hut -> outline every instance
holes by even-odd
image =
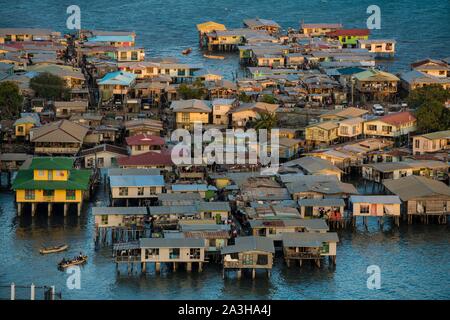
[[[409,224],[413,223],[413,217],[419,217],[422,223],[428,223],[430,219],[436,218],[439,223],[445,224],[447,221],[447,216],[450,211],[450,189],[445,183],[432,179],[420,176],[410,176],[393,180],[384,180],[384,186],[391,192],[399,196],[402,201],[402,206],[401,211],[407,218]]]
[[[386,216],[393,217],[397,226],[399,225],[400,212],[400,208],[401,202],[399,196],[385,195],[354,195],[350,197],[351,208],[353,219],[353,226],[356,222],[356,217],[361,216],[364,218],[364,223],[367,227],[367,217],[378,217],[378,220],[381,226],[383,225],[383,218]]]
[[[252,270],[252,278],[254,279],[256,275],[256,269],[262,269],[267,271],[267,276],[270,277],[270,273],[273,265],[273,256],[275,252],[274,244],[272,240],[264,237],[250,236],[245,237],[239,237],[235,239],[235,244],[227,246],[220,251],[223,257],[223,277],[225,277],[226,271],[234,270],[237,271],[237,277],[240,278],[242,274],[242,270],[248,269]]]
[[[303,260],[313,260],[317,267],[320,267],[321,258],[328,256],[330,261],[334,266],[336,263],[336,247],[339,240],[337,233],[332,232],[320,233],[314,233],[307,232],[303,233],[286,233],[282,235],[283,249],[283,253],[285,261],[288,267],[290,266],[292,261],[298,260],[301,267]]]

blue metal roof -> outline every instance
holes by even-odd
[[[172,191],[175,192],[192,192],[207,191],[208,189],[206,184],[173,184],[172,187]]]
[[[152,187],[159,186],[163,187],[165,185],[163,175],[129,175],[127,176],[110,176],[110,183],[111,187]]]
[[[99,35],[91,38],[88,38],[88,42],[133,42],[134,40],[132,36],[112,35]]]
[[[102,79],[98,80],[98,84],[101,85],[121,85],[128,86],[136,79],[136,75],[132,73],[121,71],[115,71],[117,72],[112,72],[105,75]]]

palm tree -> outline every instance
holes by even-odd
[[[263,113],[258,113],[259,117],[255,122],[254,127],[257,130],[262,129],[266,129],[270,132],[272,128],[274,128],[277,124],[277,118],[275,112],[261,112]]]

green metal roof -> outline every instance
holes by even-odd
[[[27,170],[20,170],[17,175],[13,182],[12,187],[13,190],[25,189],[30,190],[87,190],[89,186],[89,183],[91,172],[90,170],[70,170],[69,180],[65,181],[49,181],[45,180],[39,181],[33,179],[33,172],[32,168]]]
[[[74,159],[73,158],[65,157],[35,157],[37,158],[33,158],[32,162],[30,165],[29,169],[48,170],[69,170],[73,168]]]

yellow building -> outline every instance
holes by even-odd
[[[14,122],[15,132],[15,134],[16,138],[20,138],[28,140],[31,129],[35,127],[40,126],[40,119],[38,115],[37,114],[29,113],[22,113],[20,118]]]
[[[173,101],[171,105],[171,109],[175,114],[176,127],[191,130],[193,129],[195,123],[208,124],[210,121],[210,114],[212,111],[211,102],[203,100],[192,99],[190,100],[183,100]]]
[[[66,157],[39,157],[33,159],[28,169],[19,170],[12,187],[16,194],[16,200],[18,207],[18,215],[21,215],[24,204],[31,203],[31,208],[32,216],[34,216],[38,204],[48,204],[48,215],[50,216],[53,208],[53,204],[64,204],[64,214],[66,217],[70,204],[76,204],[78,215],[80,215],[84,194],[89,188],[89,184],[91,172],[88,170],[73,169],[74,159]]]
[[[338,128],[339,126],[337,122],[331,121],[321,122],[307,126],[305,129],[305,138],[307,144],[318,144],[322,143],[329,144],[338,139]]]

